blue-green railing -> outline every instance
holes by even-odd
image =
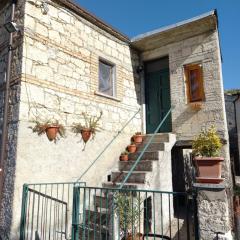
[[[67,239],[71,237],[72,216],[73,192],[74,187],[79,186],[85,186],[85,183],[61,182],[63,183],[48,183],[28,184],[24,184],[23,188],[22,199],[22,204],[20,226],[20,240],[56,239]]]
[[[167,192],[151,190],[128,189],[108,188],[84,187],[74,187],[74,209],[72,235],[72,240],[87,240],[98,239],[115,240],[126,239],[130,240],[143,239],[159,239],[191,240],[195,239],[195,230],[196,216],[194,213],[196,200],[194,195],[183,192]]]
[[[91,168],[101,157],[104,153],[112,144],[118,137],[128,125],[136,116],[140,111],[140,107],[137,112],[127,121],[117,133],[111,140],[103,149],[95,159],[87,168],[82,174],[76,181],[77,182],[79,182],[83,177]]]

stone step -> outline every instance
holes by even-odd
[[[157,160],[159,159],[159,155],[158,151],[151,151],[153,152],[147,151],[149,152],[144,152],[143,157],[142,155],[141,161],[144,160]],[[129,160],[133,160],[133,161],[137,159],[141,153],[142,152],[137,152],[135,153],[130,153],[129,156]]]
[[[106,195],[102,196],[95,195],[94,198],[95,207],[98,208],[105,208],[105,209],[109,207],[111,204],[112,200],[111,196],[108,195],[108,197],[104,196]]]
[[[85,219],[86,225],[95,224],[102,225],[100,226],[105,226],[107,219],[108,217],[109,219],[109,214],[104,211],[99,212],[101,211],[99,211],[85,210]]]
[[[146,150],[146,152],[160,151],[164,151],[165,149],[165,143],[154,143],[152,142],[148,147]],[[137,151],[140,152],[142,151],[140,150],[143,150],[146,145],[144,144],[142,144],[138,146]]]
[[[131,189],[129,190],[134,189],[132,190],[137,189],[139,188],[139,189],[143,188],[144,185],[140,183],[125,183],[125,186],[124,184],[123,189]],[[106,182],[101,185],[105,188],[117,188],[115,189],[119,188],[119,187],[121,183]]]
[[[99,227],[101,226],[100,225],[92,223],[84,225],[82,223],[79,227],[79,239],[90,239],[101,240],[106,239],[106,234],[108,237],[108,227],[104,226]],[[84,236],[85,234],[85,238]]]
[[[146,172],[134,171],[129,177],[127,181],[129,183],[145,183],[145,178]],[[115,182],[121,183],[125,178],[127,176],[128,172],[124,171],[122,172],[118,171],[120,172],[112,172],[112,181]]]
[[[152,166],[153,164],[151,160],[142,160],[144,161],[140,161],[135,168],[134,171],[152,171]],[[135,161],[129,161],[125,162],[123,161],[119,161],[119,170],[122,171],[129,171],[132,167],[134,165]]]
[[[158,143],[169,142],[170,140],[170,134],[168,133],[160,133],[156,134],[152,140],[152,142],[157,142],[155,143],[160,142]],[[147,143],[149,141],[153,134],[148,134],[143,137],[144,141],[144,143]]]

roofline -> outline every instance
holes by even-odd
[[[218,19],[217,15],[217,12],[215,8],[214,10],[210,11],[195,17],[182,21],[179,22],[174,24],[162,27],[155,30],[144,33],[136,36],[131,39],[131,42],[136,42],[141,40],[144,38],[156,35],[160,33],[168,31],[178,27],[180,27],[198,20],[200,20],[207,17],[215,15],[217,20]],[[217,26],[218,24],[218,20],[217,21]]]
[[[69,9],[82,17],[92,23],[105,31],[110,34],[114,36],[120,40],[126,42],[126,43],[130,43],[130,39],[125,35],[110,25],[106,23],[102,20],[93,14],[81,7],[76,3],[71,0],[52,0],[58,3],[60,3]]]

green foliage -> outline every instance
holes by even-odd
[[[130,233],[133,230],[135,232],[138,226],[139,222],[141,218],[141,206],[143,201],[142,201],[140,197],[135,197],[134,198],[133,193],[125,192],[120,192],[115,195],[115,200],[116,212],[118,216],[119,220],[119,224],[121,231]]]
[[[192,144],[193,150],[193,154],[196,156],[213,157],[218,156],[220,150],[222,146],[221,140],[214,126],[212,126],[208,129],[204,130],[203,129],[193,142],[193,146]]]
[[[121,155],[128,155],[130,153],[126,150],[122,152]]]
[[[64,126],[58,123],[60,122],[56,120],[48,120],[44,122],[40,122],[39,120],[34,120],[36,121],[31,121],[36,124],[32,127],[29,127],[32,129],[33,133],[37,133],[39,136],[43,134],[45,134],[47,128],[55,126],[59,127],[58,134],[61,137],[65,137],[66,130]]]
[[[230,90],[225,90],[225,93],[228,94],[240,94],[240,89],[228,89]]]
[[[84,124],[80,123],[74,123],[72,127],[72,131],[77,134],[80,134],[83,130],[88,129],[92,132],[93,137],[93,139],[96,134],[96,132],[100,131],[101,128],[100,127],[99,122],[101,118],[103,113],[102,114],[102,110],[99,115],[100,116],[91,116],[85,112],[82,113],[84,120]]]

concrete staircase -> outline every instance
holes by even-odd
[[[161,133],[156,135],[151,143],[148,148],[143,155],[140,161],[128,179],[126,183],[123,188],[134,189],[155,189],[168,191],[172,191],[171,186],[172,186],[171,165],[171,150],[176,141],[175,135],[170,133]],[[86,209],[86,216],[90,216],[88,222],[86,222],[88,230],[84,231],[91,235],[95,230],[95,239],[104,239],[108,233],[107,218],[106,214],[108,206],[106,206],[107,203],[105,194],[97,195],[97,193],[94,197],[94,203],[95,209],[91,211]],[[118,170],[112,171],[111,176],[111,181],[102,183],[103,188],[115,188],[119,187],[121,183],[125,178],[141,152],[150,139],[151,135],[145,135],[143,143],[137,146],[137,152],[129,154],[129,161],[125,162],[121,161],[118,162]],[[168,189],[161,189],[161,182],[163,182],[170,181],[168,184],[163,184],[164,187],[168,186]],[[164,170],[164,177],[159,174],[162,166]],[[163,179],[167,176],[168,179]]]

